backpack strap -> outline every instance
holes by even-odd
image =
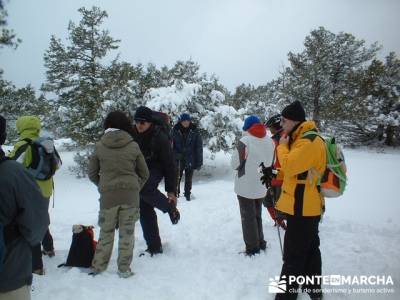
[[[306,180],[311,183],[315,177],[318,178],[317,185],[318,189],[319,189],[323,175],[324,174],[320,174],[314,167],[307,171],[307,178]],[[312,129],[311,130],[304,132],[302,136],[300,137],[302,138],[310,140],[311,142],[314,141],[317,136],[321,138],[324,143],[326,149],[325,141],[322,137],[316,130]]]
[[[324,140],[320,134],[315,130],[311,129],[313,130],[311,130],[304,132],[301,138],[304,138],[309,140],[312,141],[318,136],[323,140]]]
[[[26,143],[20,146],[17,150],[14,155],[9,158],[15,161],[19,159],[19,158],[27,149],[32,143],[32,140],[28,138],[26,138],[21,141],[25,141]]]

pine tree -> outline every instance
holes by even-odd
[[[4,7],[4,5],[2,1],[0,1],[0,49],[4,47],[11,47],[15,49],[21,43],[21,39],[17,38],[16,35],[12,29],[7,28],[7,20],[8,14]]]
[[[342,114],[357,103],[352,100],[357,100],[356,93],[358,88],[354,86],[352,78],[356,77],[358,72],[362,72],[368,62],[374,58],[379,48],[378,44],[373,44],[369,47],[364,46],[365,42],[362,40],[358,40],[351,34],[342,32],[335,34],[322,27],[313,31],[306,38],[304,43],[305,49],[303,52],[297,54],[290,52],[288,55],[290,66],[285,71],[285,85],[282,92],[290,102],[294,100],[299,100],[304,104],[307,111],[312,112],[312,117],[318,124],[320,120],[337,120],[342,118]]]
[[[43,91],[55,95],[55,105],[59,114],[59,118],[54,118],[58,127],[64,128],[64,135],[70,137],[80,146],[91,144],[97,139],[101,132],[102,113],[101,108],[105,100],[105,93],[110,87],[110,75],[114,66],[106,65],[103,60],[112,50],[117,49],[119,40],[112,39],[107,30],[100,30],[101,26],[108,14],[96,6],[89,10],[83,7],[78,10],[82,16],[81,22],[77,25],[70,21],[68,28],[69,35],[68,39],[70,44],[66,46],[56,36],[51,36],[50,45],[44,56],[47,79],[42,87]]]
[[[378,140],[384,140],[385,144],[389,146],[394,146],[400,143],[398,139],[400,122],[400,61],[392,51],[385,59],[385,63],[375,59],[369,67],[364,80],[364,85],[368,88],[367,91],[368,94],[364,102],[365,115],[368,122],[368,127],[372,130],[376,129],[375,134]]]
[[[15,122],[20,116],[27,115],[34,115],[39,117],[44,125],[45,124],[49,115],[51,108],[49,104],[43,96],[36,97],[35,89],[30,85],[19,89],[15,87],[12,83],[2,79],[0,79],[0,110],[5,118],[7,119],[7,137],[8,141],[14,141],[18,138],[15,126]]]

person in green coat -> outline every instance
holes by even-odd
[[[108,114],[104,122],[105,133],[96,145],[93,153],[90,158],[88,174],[90,179],[98,188],[100,195],[100,209],[99,216],[100,236],[92,263],[92,270],[91,275],[96,275],[106,270],[110,259],[113,247],[115,230],[117,226],[119,230],[118,261],[118,274],[122,279],[134,275],[130,267],[133,255],[135,222],[139,219],[139,192],[149,177],[149,171],[142,153],[138,145],[131,136],[132,124],[126,115],[120,111],[115,111]]]
[[[32,164],[32,150],[30,146],[26,146],[28,143],[27,139],[33,141],[40,137],[41,127],[41,123],[38,117],[34,116],[24,116],[17,118],[16,127],[19,137],[18,141],[9,155],[9,158],[13,159],[20,163],[27,168]],[[39,275],[44,275],[44,270],[43,266],[42,253],[51,257],[55,255],[54,249],[53,238],[48,228],[42,241],[42,242],[32,248],[32,272]],[[49,204],[50,198],[53,192],[53,179],[52,177],[46,180],[35,180],[39,186],[43,196],[47,202],[47,207]],[[43,244],[43,252],[41,250]]]

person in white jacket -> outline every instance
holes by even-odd
[[[266,242],[263,235],[261,211],[262,209],[262,201],[266,194],[267,190],[260,180],[261,174],[257,171],[262,162],[266,167],[272,164],[274,148],[272,139],[266,135],[266,129],[257,116],[250,116],[245,119],[243,129],[244,133],[239,141],[231,158],[231,165],[235,172],[234,190],[237,195],[239,203],[242,224],[243,238],[246,246],[245,255],[250,256],[257,254],[266,249]]]

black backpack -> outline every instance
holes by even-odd
[[[163,133],[167,136],[169,141],[172,141],[172,128],[171,119],[169,115],[165,113],[157,111],[153,111],[152,114],[153,123],[157,125]]]
[[[73,225],[73,229],[72,242],[69,251],[67,259],[65,263],[59,265],[58,267],[66,266],[71,267],[80,267],[87,268],[91,267],[97,243],[94,238],[93,226]]]

